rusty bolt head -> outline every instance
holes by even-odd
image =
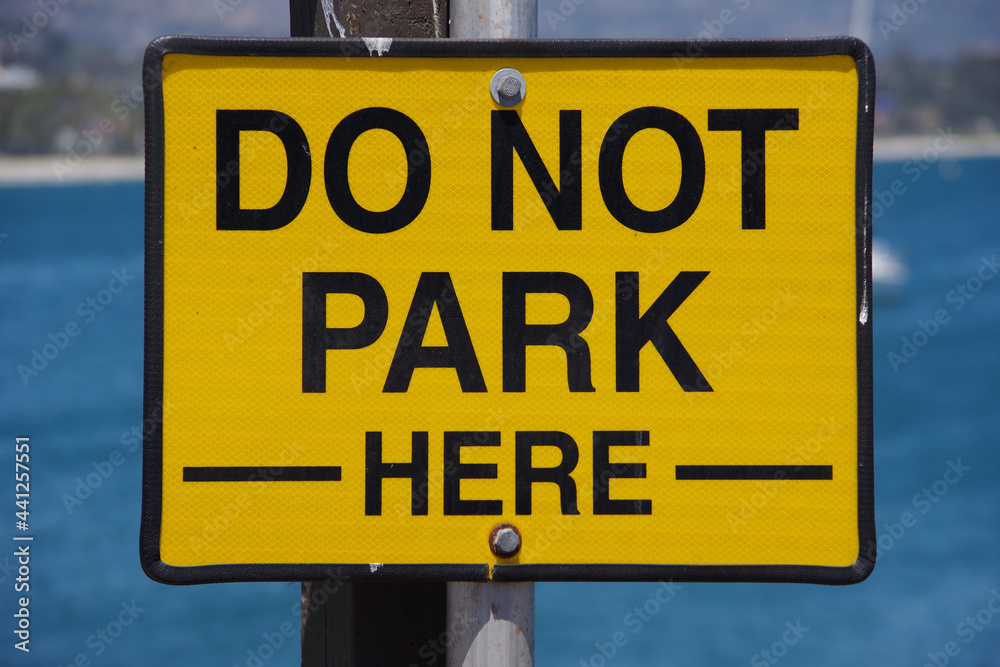
[[[521,535],[516,527],[508,523],[496,525],[492,530],[489,539],[489,545],[492,552],[495,555],[502,558],[510,558],[516,555],[519,551],[521,547]]]

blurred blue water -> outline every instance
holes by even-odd
[[[1000,365],[1000,280],[974,280],[1000,250],[1000,159],[937,162],[915,180],[902,163],[879,163],[875,171],[875,192],[887,192],[898,179],[906,191],[876,213],[875,233],[908,267],[904,284],[874,286],[876,517],[882,548],[874,574],[864,584],[843,588],[794,585],[682,584],[667,604],[656,602],[657,584],[538,584],[537,589],[537,662],[543,665],[765,665],[922,665],[934,658],[965,666],[997,664],[1000,657],[1000,616],[988,608],[993,589],[1000,591],[1000,484],[1000,390],[995,378]],[[297,584],[237,584],[168,588],[145,579],[138,562],[140,453],[128,431],[141,425],[142,339],[142,185],[126,184],[61,187],[0,187],[0,470],[13,471],[13,437],[28,434],[32,444],[32,653],[13,650],[13,527],[0,532],[0,614],[4,617],[0,659],[2,665],[69,665],[79,656],[94,665],[251,665],[264,636],[297,619]],[[71,322],[80,329],[37,376],[22,377],[17,369]],[[903,356],[903,336],[910,340],[940,309],[948,317],[906,363],[890,361],[889,353]],[[81,504],[66,505],[78,482],[99,469],[110,472]],[[99,311],[86,303],[106,289],[115,271],[129,282]],[[296,635],[275,651],[266,666],[299,664]],[[970,469],[953,484],[938,482],[957,461]],[[907,511],[914,517],[909,526],[893,527]],[[119,619],[131,621],[116,638],[98,631],[117,633]],[[12,484],[2,497],[13,513]],[[918,498],[927,487],[935,502]]]

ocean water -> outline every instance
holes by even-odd
[[[657,583],[538,583],[536,590],[536,655],[538,665],[704,665],[1000,665],[1000,355],[1000,186],[1000,159],[947,159],[921,166],[894,161],[875,165],[875,237],[906,270],[896,284],[876,283],[874,308],[876,513],[880,547],[879,562],[867,582],[849,587],[773,584],[680,584],[665,605],[656,600]],[[171,588],[146,579],[138,560],[141,452],[132,431],[141,428],[143,187],[140,183],[79,186],[0,187],[0,480],[0,665],[97,665],[288,666],[300,664],[297,633],[273,650],[259,650],[287,621],[297,625],[298,584],[231,584]],[[13,469],[15,436],[31,437],[31,632],[30,655],[15,650],[16,571]],[[50,341],[60,349],[35,376],[18,372]]]

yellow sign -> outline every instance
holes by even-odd
[[[533,42],[530,53],[496,43],[396,41],[370,53],[363,42],[170,38],[154,42],[147,56],[147,419],[156,426],[146,440],[142,553],[147,573],[166,582],[318,578],[779,580],[846,583],[863,580],[873,566],[869,213],[873,71],[865,45],[850,39],[785,42]],[[497,99],[495,72],[514,69]]]

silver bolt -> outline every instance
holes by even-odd
[[[490,549],[497,556],[503,558],[511,558],[519,552],[521,545],[521,536],[517,528],[510,524],[499,524],[492,529],[490,537]]]
[[[522,74],[513,68],[503,68],[495,73],[491,79],[490,88],[491,96],[497,104],[507,107],[515,106],[523,100],[526,92],[526,83]]]
[[[514,76],[509,75],[501,78],[498,88],[499,95],[508,98],[514,98],[520,95],[520,80]]]

